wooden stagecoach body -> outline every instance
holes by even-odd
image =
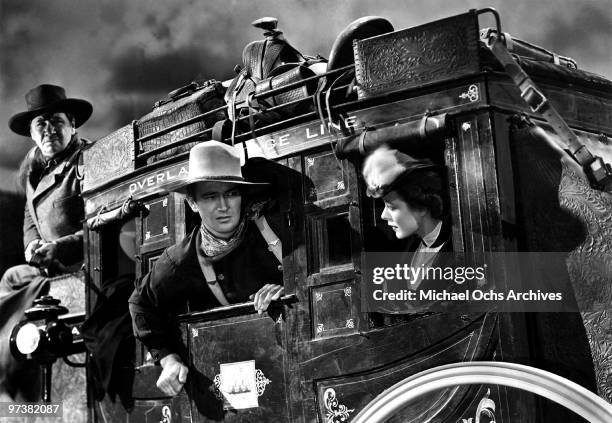
[[[237,137],[238,147],[277,163],[278,204],[286,232],[282,262],[285,290],[280,317],[258,316],[250,303],[180,315],[180,327],[191,365],[187,388],[175,398],[168,398],[154,386],[162,368],[147,360],[145,349],[137,343],[133,366],[123,369],[131,375],[133,408],[129,413],[118,402],[89,400],[92,421],[191,421],[332,422],[349,421],[379,393],[402,379],[438,365],[467,361],[497,360],[524,363],[552,371],[591,389],[596,389],[593,363],[583,320],[579,314],[465,313],[422,313],[392,322],[378,315],[361,312],[362,252],[370,249],[373,234],[380,230],[380,205],[367,197],[360,174],[361,156],[338,159],[334,146],[386,141],[413,155],[427,154],[444,163],[448,171],[452,214],[454,251],[472,254],[509,251],[573,251],[585,236],[583,225],[560,207],[560,181],[565,177],[558,152],[543,144],[524,142],[519,129],[513,127],[509,118],[523,113],[546,128],[546,124],[524,103],[516,86],[501,70],[487,64],[477,43],[477,18],[473,11],[456,20],[438,22],[419,30],[426,36],[434,27],[464,36],[466,19],[474,33],[467,46],[433,45],[442,58],[454,57],[441,69],[417,65],[418,81],[376,91],[375,83],[358,98],[336,103],[324,121],[313,111],[274,123]],[[86,173],[84,197],[89,220],[121,207],[127,199],[144,203],[149,212],[136,215],[136,259],[132,271],[137,277],[146,273],[162,250],[183,238],[195,221],[181,194],[163,191],[171,183],[186,176],[187,152],[156,160],[155,155],[195,139],[182,139],[145,154],[137,125],[129,125],[100,140],[84,154]],[[525,60],[522,64],[561,115],[593,151],[609,154],[608,138],[612,133],[612,90],[608,81],[554,65]],[[396,421],[465,421],[474,417],[484,397],[496,403],[495,422],[536,421],[556,415],[570,422],[564,410],[540,402],[529,394],[495,385],[450,388],[423,397],[405,407]],[[87,306],[90,311],[103,282],[120,274],[117,257],[120,222],[111,222],[94,230],[86,226],[86,256]],[[220,365],[254,360],[257,377],[258,407],[225,411],[218,390]],[[396,32],[385,43],[402,42],[402,32]],[[410,71],[408,62],[387,73]],[[210,129],[195,137],[196,141],[210,139]]]

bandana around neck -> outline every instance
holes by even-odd
[[[238,247],[244,238],[249,221],[257,219],[260,215],[263,208],[267,201],[250,203],[243,212],[239,223],[235,231],[229,239],[223,239],[216,236],[203,224],[200,225],[201,243],[201,248],[208,260],[213,261],[219,260]]]

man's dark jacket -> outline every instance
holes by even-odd
[[[172,318],[184,312],[210,309],[221,305],[214,295],[206,282],[198,261],[196,249],[200,242],[199,228],[196,228],[189,236],[179,243],[165,250],[155,263],[151,271],[136,283],[136,288],[129,301],[135,334],[147,347],[156,361],[171,353],[178,353],[177,336]],[[217,280],[229,303],[245,302],[265,284],[282,284],[282,269],[254,223],[249,222],[244,239],[238,247],[226,256],[213,264]],[[269,222],[277,234],[272,222]]]
[[[26,203],[24,213],[24,248],[33,240],[38,239],[46,242],[55,241],[58,246],[58,260],[65,265],[70,265],[81,261],[83,256],[83,241],[82,220],[84,216],[84,205],[81,196],[81,177],[78,166],[79,156],[86,143],[75,135],[66,149],[57,157],[51,160],[40,181],[35,185],[28,174],[26,185]]]

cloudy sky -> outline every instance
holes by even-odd
[[[24,0],[0,0],[0,189],[13,189],[10,176],[32,143],[27,139],[11,133],[6,122],[13,114],[25,110],[24,93],[41,82],[65,86],[69,96],[89,99],[94,105],[94,114],[79,132],[87,138],[96,139],[148,112],[155,101],[174,89],[198,78],[229,79],[234,65],[239,64],[243,45],[262,36],[260,31],[248,25],[256,18],[274,15],[289,41],[303,53],[327,55],[336,35],[351,21],[364,15],[378,15],[388,18],[398,30],[480,7],[493,6],[501,13],[504,32],[574,58],[581,68],[612,78],[612,0],[466,0],[462,1],[422,0],[177,0],[170,1],[136,0],[60,0],[46,1]]]

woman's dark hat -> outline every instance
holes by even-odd
[[[9,121],[9,126],[12,131],[20,135],[30,137],[30,123],[33,118],[45,113],[62,112],[71,114],[75,120],[75,126],[78,127],[85,123],[91,115],[93,110],[92,106],[88,101],[74,98],[66,98],[66,94],[64,88],[58,86],[47,84],[36,86],[25,95],[27,111],[16,114]]]

